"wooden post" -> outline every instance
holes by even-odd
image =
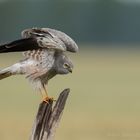
[[[56,129],[57,128],[61,118],[65,105],[68,95],[70,91],[70,89],[66,89],[60,93],[59,97],[56,102],[53,108],[53,101],[51,100],[50,99],[49,103],[42,102],[39,106],[38,113],[37,113],[35,121],[33,126],[32,131],[30,138],[30,140],[54,140],[54,137]]]

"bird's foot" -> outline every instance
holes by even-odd
[[[53,97],[49,97],[47,96],[43,99],[43,103],[44,102],[49,104],[51,102],[56,101],[56,99],[55,101]]]

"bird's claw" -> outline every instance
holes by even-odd
[[[56,99],[55,101],[53,97],[48,97],[48,96],[44,98],[43,101],[44,102],[49,104],[51,102],[56,101]]]

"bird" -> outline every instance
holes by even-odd
[[[6,44],[0,45],[0,53],[19,52],[23,52],[23,55],[25,58],[16,63],[11,66],[8,67],[1,70],[0,71],[0,80],[13,75],[19,75],[17,74],[25,75],[25,76],[30,82],[36,90],[40,92],[42,96],[44,101],[48,103],[49,100],[53,100],[53,98],[49,98],[47,90],[48,81],[52,78],[58,74],[62,74],[61,75],[65,74],[72,73],[73,68],[73,64],[71,60],[65,53],[67,51],[73,52],[77,52],[78,51],[78,47],[74,40],[71,37],[64,33],[60,31],[54,29],[48,28],[32,28],[30,29],[26,29],[22,31],[22,38]],[[45,97],[44,95],[45,92]]]

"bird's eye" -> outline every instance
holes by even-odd
[[[69,65],[66,63],[64,63],[63,67],[64,65],[64,68],[69,68]]]

